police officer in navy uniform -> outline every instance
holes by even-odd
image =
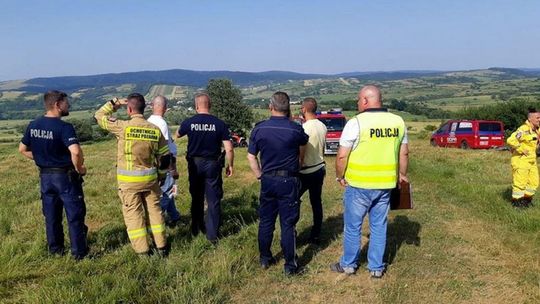
[[[225,122],[210,114],[211,102],[208,94],[203,92],[195,94],[195,109],[197,114],[182,122],[176,137],[188,136],[187,159],[189,179],[189,190],[192,198],[191,211],[192,220],[191,225],[192,234],[196,235],[200,232],[205,233],[208,240],[215,244],[218,240],[221,217],[221,200],[223,196],[222,179],[222,167],[226,166],[226,175],[230,177],[233,173],[234,152],[229,130]],[[204,219],[204,204],[205,196],[208,205],[206,223]],[[222,154],[222,144],[225,150],[225,160]],[[223,164],[226,160],[227,165]]]
[[[285,260],[284,270],[287,275],[297,274],[299,270],[296,254],[296,235],[295,226],[299,218],[299,199],[300,181],[298,176],[308,138],[301,126],[289,120],[290,106],[290,98],[285,92],[277,92],[271,96],[269,108],[271,112],[270,119],[257,124],[251,134],[248,151],[248,160],[251,168],[256,177],[261,180],[259,215],[260,220],[259,225],[258,239],[260,255],[260,265],[265,269],[276,262],[271,251],[271,247],[276,220],[279,213],[281,230],[281,245]],[[260,163],[256,157],[260,153]]]
[[[84,222],[86,211],[82,186],[82,176],[86,174],[86,170],[82,151],[73,126],[69,123],[62,121],[61,117],[69,115],[69,103],[66,93],[58,91],[49,91],[44,96],[44,103],[46,110],[46,114],[30,123],[26,130],[19,146],[19,150],[25,157],[34,160],[39,169],[40,173],[42,208],[45,218],[48,247],[50,253],[63,255],[64,249],[64,237],[62,223],[62,208],[65,209],[68,224],[72,256],[78,260],[83,258],[88,254],[87,239],[87,233],[88,229]]]

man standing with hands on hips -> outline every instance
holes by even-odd
[[[368,253],[368,268],[372,278],[381,278],[386,270],[383,258],[386,245],[387,217],[390,205],[390,193],[398,182],[407,181],[408,153],[408,144],[405,125],[402,118],[382,108],[381,92],[376,86],[368,85],[361,89],[358,96],[358,109],[360,114],[348,121],[343,131],[340,141],[340,145],[336,159],[336,180],[345,188],[344,199],[344,235],[343,254],[339,262],[331,265],[331,271],[350,274],[356,273],[360,251],[361,226],[365,215],[369,212],[370,235]]]

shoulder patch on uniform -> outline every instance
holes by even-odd
[[[524,132],[519,131],[518,133],[517,131],[516,138],[519,139],[522,137],[523,133]]]

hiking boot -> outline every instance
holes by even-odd
[[[518,208],[524,207],[523,206],[523,198],[515,199],[513,198],[511,202],[513,207]]]
[[[522,202],[522,206],[526,208],[527,208],[532,206],[532,202],[533,198],[532,196],[527,196],[527,195],[523,197]]]
[[[180,219],[173,220],[169,219],[165,221],[165,223],[167,227],[172,228],[173,228],[177,227],[180,223]]]
[[[157,248],[157,255],[162,258],[164,258],[168,257],[168,256],[170,252],[168,248]]]
[[[261,268],[265,269],[265,270],[269,268],[271,266],[277,263],[277,260],[273,257],[266,261],[262,261],[261,259],[260,264]]]
[[[337,263],[335,263],[330,265],[330,268],[332,272],[343,273],[350,275],[355,274],[356,270],[355,268],[351,267],[342,267],[338,261]]]

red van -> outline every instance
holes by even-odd
[[[504,146],[504,126],[502,122],[498,121],[476,120],[450,120],[444,124],[436,131],[433,134],[430,141],[432,146],[449,147],[459,147],[463,149],[473,148],[474,149],[482,149],[502,147]]]

